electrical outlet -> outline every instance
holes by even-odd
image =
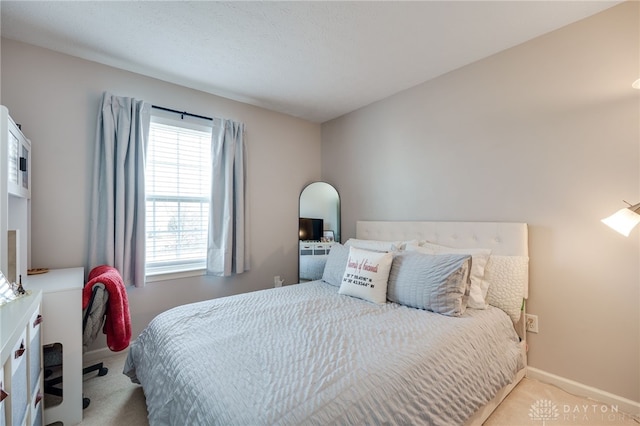
[[[274,287],[282,287],[284,280],[279,276],[274,276]]]
[[[538,315],[526,314],[525,318],[526,320],[526,331],[528,332],[537,333],[539,332],[538,325]]]

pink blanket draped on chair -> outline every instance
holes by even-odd
[[[97,283],[103,283],[109,295],[107,311],[103,331],[106,335],[108,348],[112,351],[122,351],[128,347],[131,337],[131,323],[126,288],[119,272],[116,268],[106,265],[101,265],[93,269],[89,274],[88,281],[83,290],[83,310],[87,308],[91,297],[93,285]]]

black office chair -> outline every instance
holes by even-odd
[[[105,319],[109,295],[103,283],[97,283],[93,286],[91,296],[88,306],[83,312],[83,353],[87,351],[88,346],[94,341],[99,332],[101,332]],[[45,345],[44,350],[43,360],[45,371],[44,392],[59,397],[63,397],[63,389],[57,386],[62,384],[63,380],[62,376],[46,379],[53,374],[55,368],[62,365],[62,355],[63,349],[61,344],[57,343],[50,345]],[[98,371],[98,376],[103,376],[108,373],[108,369],[101,362],[96,364],[83,368],[83,375],[96,371]],[[83,396],[83,409],[87,408],[90,403],[90,399]]]

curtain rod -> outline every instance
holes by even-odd
[[[173,113],[180,114],[183,120],[185,115],[206,120],[213,121],[213,118],[199,115],[186,112],[187,111],[179,111],[177,110],[164,107],[155,105],[152,105],[152,109],[153,108]]]

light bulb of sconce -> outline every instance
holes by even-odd
[[[628,237],[633,228],[640,223],[640,215],[630,208],[623,208],[607,218],[600,220],[605,224],[614,230],[626,237]]]

